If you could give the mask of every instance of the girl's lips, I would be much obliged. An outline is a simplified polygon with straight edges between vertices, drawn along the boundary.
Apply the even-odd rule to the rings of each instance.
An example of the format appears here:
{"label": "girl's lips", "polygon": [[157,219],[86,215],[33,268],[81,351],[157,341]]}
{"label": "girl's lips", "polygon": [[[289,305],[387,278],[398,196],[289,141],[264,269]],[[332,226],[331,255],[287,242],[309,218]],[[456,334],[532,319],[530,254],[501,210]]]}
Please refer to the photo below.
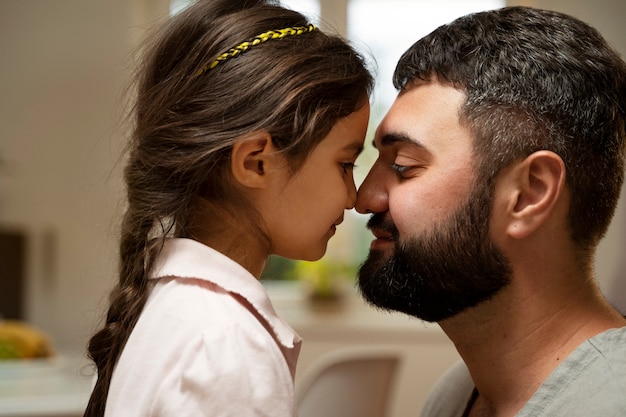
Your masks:
{"label": "girl's lips", "polygon": [[330,229],[334,232],[333,233],[335,232],[337,228],[343,221],[343,216],[339,218],[332,224],[332,225]]}
{"label": "girl's lips", "polygon": [[343,221],[343,216],[336,221],[336,222],[332,224],[329,230],[330,230],[330,235],[333,236],[336,232],[337,228]]}

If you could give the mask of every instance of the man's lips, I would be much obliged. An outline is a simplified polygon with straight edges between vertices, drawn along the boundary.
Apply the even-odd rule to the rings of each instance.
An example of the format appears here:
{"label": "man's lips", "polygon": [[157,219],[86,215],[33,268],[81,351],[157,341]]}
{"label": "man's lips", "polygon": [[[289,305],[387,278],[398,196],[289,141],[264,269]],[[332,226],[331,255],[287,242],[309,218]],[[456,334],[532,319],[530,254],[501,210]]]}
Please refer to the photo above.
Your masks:
{"label": "man's lips", "polygon": [[388,213],[374,213],[367,222],[367,227],[373,234],[376,239],[372,241],[371,248],[374,248],[378,246],[387,246],[395,243],[398,239],[399,234],[396,227]]}
{"label": "man's lips", "polygon": [[390,233],[381,229],[378,228],[374,228],[371,230],[373,234],[377,239],[386,240],[392,240],[394,236]]}
{"label": "man's lips", "polygon": [[372,249],[377,247],[384,246],[394,243],[394,237],[392,233],[376,228],[372,228],[371,231],[375,238],[371,243],[370,249]]}

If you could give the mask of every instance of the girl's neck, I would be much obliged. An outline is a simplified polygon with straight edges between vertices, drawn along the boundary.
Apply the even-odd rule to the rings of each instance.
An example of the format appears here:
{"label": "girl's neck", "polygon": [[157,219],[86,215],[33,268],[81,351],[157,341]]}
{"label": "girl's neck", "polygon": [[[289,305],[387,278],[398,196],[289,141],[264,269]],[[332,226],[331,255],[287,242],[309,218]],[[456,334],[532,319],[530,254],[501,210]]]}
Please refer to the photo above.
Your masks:
{"label": "girl's neck", "polygon": [[257,239],[252,239],[253,234],[239,234],[233,233],[229,235],[215,236],[208,236],[204,238],[198,238],[197,240],[206,245],[218,251],[228,257],[242,266],[258,279],[261,275],[265,267],[266,262],[269,255],[268,250],[262,248]]}
{"label": "girl's neck", "polygon": [[[192,228],[188,236],[218,251],[241,265],[253,275],[259,278],[264,268],[270,253],[270,246],[268,240],[257,225],[240,210],[227,210],[222,207],[216,207],[205,201],[198,205],[193,217]],[[233,215],[236,211],[240,216]]]}

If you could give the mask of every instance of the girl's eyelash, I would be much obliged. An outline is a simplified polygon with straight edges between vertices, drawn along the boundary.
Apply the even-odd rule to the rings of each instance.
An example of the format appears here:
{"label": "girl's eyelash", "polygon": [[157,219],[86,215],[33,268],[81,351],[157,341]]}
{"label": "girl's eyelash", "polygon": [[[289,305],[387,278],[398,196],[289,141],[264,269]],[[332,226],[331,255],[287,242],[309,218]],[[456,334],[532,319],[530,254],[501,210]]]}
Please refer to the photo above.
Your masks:
{"label": "girl's eyelash", "polygon": [[347,171],[352,170],[357,167],[356,166],[355,163],[349,162],[344,162],[339,165],[341,165],[343,170],[347,173]]}

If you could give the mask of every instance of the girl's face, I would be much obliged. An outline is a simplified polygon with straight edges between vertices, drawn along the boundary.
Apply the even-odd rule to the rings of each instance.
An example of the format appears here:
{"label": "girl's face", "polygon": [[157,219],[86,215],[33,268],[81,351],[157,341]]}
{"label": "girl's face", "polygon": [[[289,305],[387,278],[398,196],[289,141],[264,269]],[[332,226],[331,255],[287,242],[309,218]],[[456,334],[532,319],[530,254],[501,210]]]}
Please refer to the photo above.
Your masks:
{"label": "girl's face", "polygon": [[329,133],[316,147],[295,174],[291,174],[285,165],[272,191],[271,200],[263,215],[272,245],[272,253],[287,258],[313,261],[320,258],[324,255],[328,241],[334,234],[337,226],[343,221],[344,210],[353,208],[356,201],[356,189],[353,176],[354,162],[362,150],[369,120],[370,108],[369,103],[357,111],[338,121]]}

